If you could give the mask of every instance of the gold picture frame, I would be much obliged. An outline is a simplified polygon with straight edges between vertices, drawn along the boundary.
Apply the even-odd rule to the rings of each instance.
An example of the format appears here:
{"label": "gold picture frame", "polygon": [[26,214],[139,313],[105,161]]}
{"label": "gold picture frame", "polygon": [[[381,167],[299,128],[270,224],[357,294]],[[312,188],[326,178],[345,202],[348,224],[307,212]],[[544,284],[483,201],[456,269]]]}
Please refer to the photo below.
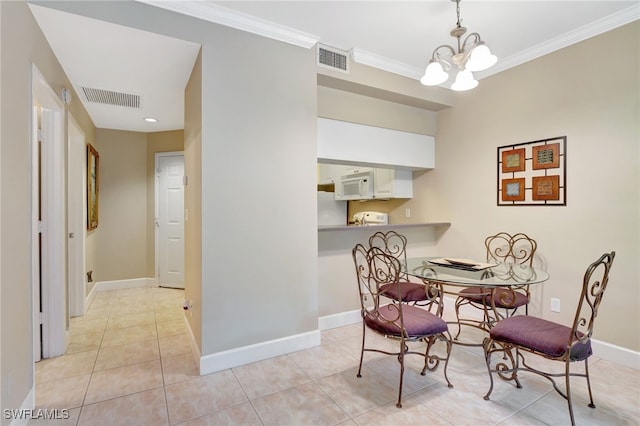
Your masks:
{"label": "gold picture frame", "polygon": [[91,144],[87,144],[87,230],[93,230],[98,227],[99,211],[99,155],[96,149]]}

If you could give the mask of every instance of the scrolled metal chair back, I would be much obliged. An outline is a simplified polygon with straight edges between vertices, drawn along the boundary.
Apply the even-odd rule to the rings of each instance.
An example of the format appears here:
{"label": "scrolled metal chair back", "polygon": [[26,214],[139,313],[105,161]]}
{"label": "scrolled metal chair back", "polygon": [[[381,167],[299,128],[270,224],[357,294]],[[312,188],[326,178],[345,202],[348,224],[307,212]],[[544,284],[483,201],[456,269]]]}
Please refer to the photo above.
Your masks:
{"label": "scrolled metal chair back", "polygon": [[[398,283],[401,266],[399,261],[393,256],[387,253],[382,249],[378,247],[365,248],[362,244],[357,244],[352,251],[360,295],[361,311],[363,318],[368,315],[379,316],[380,302],[380,286],[391,282]],[[386,314],[386,319],[390,322],[399,322],[399,325],[402,329],[402,309],[401,304],[393,304],[397,309],[397,315],[390,317]]]}
{"label": "scrolled metal chair back", "polygon": [[378,247],[388,254],[402,261],[406,259],[406,254],[407,238],[403,235],[399,234],[394,231],[389,231],[385,233],[378,231],[369,238],[369,247]]}
{"label": "scrolled metal chair back", "polygon": [[501,232],[497,234],[485,238],[486,256],[487,263],[492,261],[525,264],[532,266],[535,253],[537,249],[537,242],[523,233],[519,233],[512,235],[505,232]]}
{"label": "scrolled metal chair back", "polygon": [[586,342],[593,334],[594,323],[598,314],[598,310],[608,283],[609,272],[615,256],[615,250],[610,253],[605,253],[588,267],[584,275],[583,284],[581,295],[574,320],[572,330],[572,337],[569,345]]}

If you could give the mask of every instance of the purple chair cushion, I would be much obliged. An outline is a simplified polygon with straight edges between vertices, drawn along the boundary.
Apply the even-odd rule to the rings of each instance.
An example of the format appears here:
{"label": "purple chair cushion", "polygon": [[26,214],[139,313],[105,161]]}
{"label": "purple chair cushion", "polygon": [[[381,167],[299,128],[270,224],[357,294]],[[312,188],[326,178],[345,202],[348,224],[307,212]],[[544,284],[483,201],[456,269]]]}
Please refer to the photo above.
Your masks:
{"label": "purple chair cushion", "polygon": [[[513,293],[509,290],[500,288],[494,289],[494,302],[496,307],[501,308],[508,308],[513,309],[528,304],[530,299],[524,294],[516,291]],[[459,292],[459,296],[478,303],[481,303],[484,296],[488,302],[490,296],[487,295],[491,291],[489,288],[473,287],[463,289]],[[514,293],[515,293],[515,302],[512,303]]]}
{"label": "purple chair cushion", "polygon": [[392,299],[404,302],[414,302],[427,300],[425,286],[424,284],[402,281],[399,283],[400,293],[398,295],[398,284],[394,283],[390,283],[384,284],[379,287],[379,293]]}
{"label": "purple chair cushion", "polygon": [[480,303],[482,302],[483,298],[487,297],[487,296],[490,291],[490,289],[479,287],[468,287],[470,288],[465,288],[458,293],[460,297],[473,301]]}
{"label": "purple chair cushion", "polygon": [[[529,301],[527,295],[517,291],[512,292],[507,289],[498,288],[494,290],[494,303],[496,307],[501,308],[511,308],[511,309],[526,305]],[[513,302],[513,297],[515,293],[515,302]]]}
{"label": "purple chair cushion", "polygon": [[[446,332],[448,329],[446,322],[441,318],[423,309],[409,305],[403,304],[402,307],[403,325],[407,333],[407,337],[413,337],[428,336]],[[385,335],[400,336],[401,332],[399,325],[399,313],[397,305],[389,304],[379,307],[379,313],[382,318],[369,314],[364,317],[365,324],[370,328]]]}
{"label": "purple chair cushion", "polygon": [[[539,352],[548,356],[559,357],[564,355],[571,335],[571,328],[549,321],[540,318],[529,316],[515,316],[498,321],[490,331],[490,337],[495,340],[515,344]],[[592,350],[590,340],[585,343],[577,343],[571,348],[570,359],[573,361],[579,361],[587,358],[592,354]]]}

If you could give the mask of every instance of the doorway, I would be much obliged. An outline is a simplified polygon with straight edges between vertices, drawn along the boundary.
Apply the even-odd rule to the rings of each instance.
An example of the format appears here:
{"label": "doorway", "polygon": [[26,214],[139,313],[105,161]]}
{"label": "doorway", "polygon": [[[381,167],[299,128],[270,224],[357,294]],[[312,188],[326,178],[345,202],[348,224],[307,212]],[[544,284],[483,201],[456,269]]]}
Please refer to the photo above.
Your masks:
{"label": "doorway", "polygon": [[155,154],[155,261],[157,282],[158,286],[184,289],[184,222],[185,218],[184,209],[184,152],[167,152]]}
{"label": "doorway", "polygon": [[66,209],[64,123],[64,106],[38,69],[33,64],[31,76],[32,102],[31,144],[32,148],[32,242],[33,335],[34,361],[57,356],[64,353],[69,342],[68,289],[66,285],[67,280]]}

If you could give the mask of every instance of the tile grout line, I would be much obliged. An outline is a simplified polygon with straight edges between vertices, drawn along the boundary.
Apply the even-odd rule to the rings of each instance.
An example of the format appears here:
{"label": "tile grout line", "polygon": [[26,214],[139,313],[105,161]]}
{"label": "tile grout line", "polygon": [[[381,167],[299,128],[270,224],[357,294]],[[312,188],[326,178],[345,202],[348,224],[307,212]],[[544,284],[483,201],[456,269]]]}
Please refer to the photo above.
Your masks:
{"label": "tile grout line", "polygon": [[167,419],[167,425],[171,425],[171,419],[169,411],[169,405],[166,388],[167,384],[165,379],[165,375],[164,364],[162,354],[160,349],[159,336],[158,323],[158,319],[156,314],[155,297],[153,297],[153,304],[154,324],[156,332],[156,342],[158,350],[158,354],[160,362],[160,366],[162,377],[162,385],[164,400],[166,417]]}
{"label": "tile grout line", "polygon": [[[76,421],[76,426],[78,426],[80,422],[82,414],[84,410],[86,400],[90,386],[94,376],[96,364],[102,348],[102,345],[110,317],[111,317],[113,305],[113,299],[109,305],[109,311],[105,323],[102,336],[98,350],[96,354],[96,358],[93,364],[90,377],[85,390],[82,401]],[[94,299],[91,305],[93,305]],[[91,306],[88,308],[91,309]]]}

